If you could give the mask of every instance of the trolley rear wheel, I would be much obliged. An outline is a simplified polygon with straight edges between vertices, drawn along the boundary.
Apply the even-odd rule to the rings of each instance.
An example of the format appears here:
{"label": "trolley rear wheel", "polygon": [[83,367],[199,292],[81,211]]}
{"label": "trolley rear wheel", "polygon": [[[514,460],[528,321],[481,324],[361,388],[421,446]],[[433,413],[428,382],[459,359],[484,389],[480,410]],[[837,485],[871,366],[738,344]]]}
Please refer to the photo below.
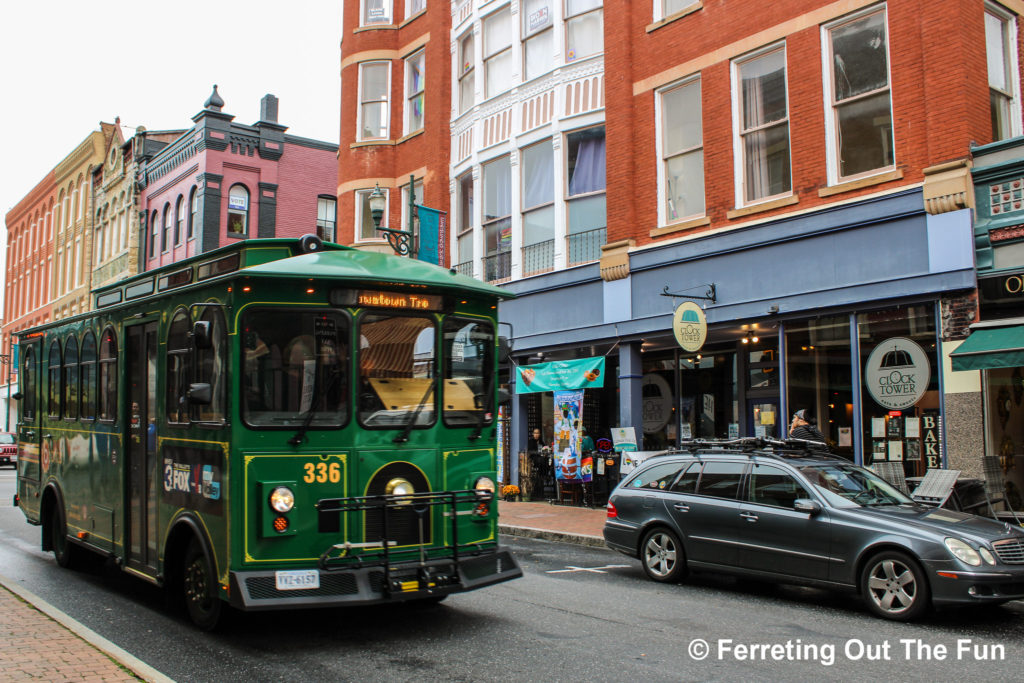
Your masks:
{"label": "trolley rear wheel", "polygon": [[186,552],[181,584],[183,598],[190,618],[201,630],[210,631],[216,628],[222,616],[223,604],[217,592],[218,583],[211,564],[200,543],[194,538],[190,543]]}

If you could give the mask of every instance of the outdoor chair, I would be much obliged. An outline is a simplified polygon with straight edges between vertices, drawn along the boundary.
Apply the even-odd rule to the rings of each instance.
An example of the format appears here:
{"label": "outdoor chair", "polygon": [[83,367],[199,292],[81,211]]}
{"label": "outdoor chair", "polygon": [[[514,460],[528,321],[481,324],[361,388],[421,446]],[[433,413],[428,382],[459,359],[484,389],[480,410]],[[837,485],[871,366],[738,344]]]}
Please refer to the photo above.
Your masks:
{"label": "outdoor chair", "polygon": [[897,462],[881,461],[871,465],[870,468],[884,480],[896,488],[903,493],[909,495],[909,491],[902,462]]}
{"label": "outdoor chair", "polygon": [[914,501],[940,507],[944,505],[951,494],[961,472],[960,470],[940,469],[928,469],[925,475],[910,496]]}
{"label": "outdoor chair", "polygon": [[[995,519],[1007,521],[1011,519],[1018,525],[1024,524],[1024,511],[1018,514],[1007,494],[1007,483],[1004,478],[1000,456],[984,456],[983,460],[984,476],[984,488],[985,500],[964,507],[964,511],[977,513],[976,510],[986,510],[989,516]],[[1005,509],[997,512],[992,505],[1001,503]]]}

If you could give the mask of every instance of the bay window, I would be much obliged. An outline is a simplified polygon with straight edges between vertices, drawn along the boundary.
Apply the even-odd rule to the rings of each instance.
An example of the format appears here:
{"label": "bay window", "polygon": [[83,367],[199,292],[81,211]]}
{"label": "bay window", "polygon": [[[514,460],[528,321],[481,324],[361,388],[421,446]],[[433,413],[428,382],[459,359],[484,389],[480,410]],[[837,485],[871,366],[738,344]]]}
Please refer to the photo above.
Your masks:
{"label": "bay window", "polygon": [[359,132],[358,140],[388,139],[389,134],[389,84],[390,62],[367,62],[359,65],[359,81],[360,103],[358,128]]}

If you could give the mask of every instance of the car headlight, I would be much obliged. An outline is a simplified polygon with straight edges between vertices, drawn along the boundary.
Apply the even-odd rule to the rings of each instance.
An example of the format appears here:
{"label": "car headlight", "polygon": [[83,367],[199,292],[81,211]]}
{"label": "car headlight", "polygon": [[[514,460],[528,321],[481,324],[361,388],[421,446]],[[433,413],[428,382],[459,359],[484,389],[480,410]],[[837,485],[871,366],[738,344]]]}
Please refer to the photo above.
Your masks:
{"label": "car headlight", "polygon": [[987,564],[992,565],[996,565],[996,560],[992,553],[987,547],[981,546],[978,551],[981,557]]}
{"label": "car headlight", "polygon": [[273,489],[269,498],[269,504],[272,509],[280,513],[286,513],[292,510],[295,502],[294,495],[291,489],[285,486],[278,486]]}
{"label": "car headlight", "polygon": [[946,538],[944,542],[946,546],[954,556],[966,564],[973,566],[979,566],[982,561],[981,557],[977,551],[965,542],[956,538]]}
{"label": "car headlight", "polygon": [[480,476],[474,484],[474,489],[479,497],[488,497],[493,496],[496,489],[495,483],[489,476]]}

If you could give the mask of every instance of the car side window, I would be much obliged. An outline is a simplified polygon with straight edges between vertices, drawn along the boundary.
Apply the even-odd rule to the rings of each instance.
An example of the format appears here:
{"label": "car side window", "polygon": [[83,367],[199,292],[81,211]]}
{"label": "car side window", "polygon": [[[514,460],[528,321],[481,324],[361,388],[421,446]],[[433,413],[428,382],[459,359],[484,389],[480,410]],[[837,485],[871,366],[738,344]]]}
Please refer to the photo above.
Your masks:
{"label": "car side window", "polygon": [[753,503],[788,508],[792,508],[795,500],[799,498],[811,498],[810,494],[793,476],[780,468],[770,465],[754,464],[751,470],[749,478],[749,500]]}
{"label": "car side window", "polygon": [[629,488],[634,488],[655,489],[664,490],[668,488],[675,479],[680,470],[686,465],[682,463],[675,462],[656,465],[638,474],[629,484]]}
{"label": "car side window", "polygon": [[690,464],[686,470],[672,486],[671,491],[679,493],[693,493],[696,491],[697,483],[703,467],[703,462],[695,461]]}
{"label": "car side window", "polygon": [[726,499],[734,499],[738,498],[739,485],[745,466],[742,462],[712,462],[705,463],[698,485],[697,494]]}

